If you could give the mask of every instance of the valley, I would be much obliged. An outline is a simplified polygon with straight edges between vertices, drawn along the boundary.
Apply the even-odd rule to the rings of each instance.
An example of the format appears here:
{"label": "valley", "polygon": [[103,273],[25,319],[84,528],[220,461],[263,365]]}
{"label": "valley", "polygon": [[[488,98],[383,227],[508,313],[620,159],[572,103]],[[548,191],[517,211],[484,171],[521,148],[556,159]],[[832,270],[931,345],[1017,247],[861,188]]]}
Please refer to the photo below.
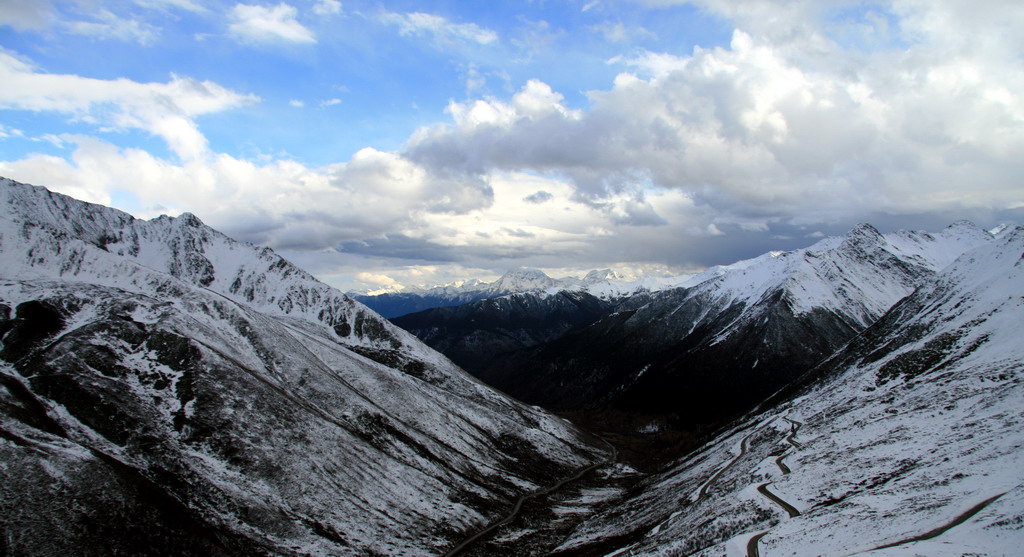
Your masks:
{"label": "valley", "polygon": [[1018,339],[1024,316],[1024,226],[988,232],[962,220],[940,231],[881,232],[867,224],[802,249],[778,252],[658,283],[617,284],[604,272],[572,283],[547,280],[534,272],[513,274],[487,298],[387,319],[264,248],[233,241],[189,214],[145,220],[6,179],[0,185],[0,495],[3,554],[49,555],[81,549],[135,554],[218,555],[914,555],[1012,555],[1024,537],[1024,350]]}

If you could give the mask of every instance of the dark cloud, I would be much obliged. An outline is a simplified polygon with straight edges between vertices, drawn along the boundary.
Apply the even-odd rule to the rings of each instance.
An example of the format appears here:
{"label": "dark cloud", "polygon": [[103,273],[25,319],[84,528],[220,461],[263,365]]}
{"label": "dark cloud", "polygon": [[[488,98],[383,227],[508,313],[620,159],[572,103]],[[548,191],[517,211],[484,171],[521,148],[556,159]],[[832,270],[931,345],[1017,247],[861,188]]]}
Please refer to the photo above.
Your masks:
{"label": "dark cloud", "polygon": [[537,204],[541,204],[552,199],[553,199],[553,195],[547,191],[541,190],[522,198],[523,200],[529,203]]}
{"label": "dark cloud", "polygon": [[401,234],[390,234],[383,237],[343,242],[336,248],[339,252],[364,256],[369,256],[420,262],[425,263],[456,263],[464,260],[465,256],[459,249],[425,240],[411,237]]}

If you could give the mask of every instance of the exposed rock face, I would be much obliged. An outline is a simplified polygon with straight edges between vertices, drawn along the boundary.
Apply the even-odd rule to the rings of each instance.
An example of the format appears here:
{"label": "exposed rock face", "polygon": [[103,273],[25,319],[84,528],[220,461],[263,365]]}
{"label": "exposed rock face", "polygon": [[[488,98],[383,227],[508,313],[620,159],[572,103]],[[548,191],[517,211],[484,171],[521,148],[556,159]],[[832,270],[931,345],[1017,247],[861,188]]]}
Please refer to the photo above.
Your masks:
{"label": "exposed rock face", "polygon": [[568,423],[489,390],[408,334],[267,250],[234,242],[189,215],[149,221],[6,180],[0,186],[0,470],[0,528],[6,554],[110,553],[191,554],[435,554],[505,510],[515,496],[599,459],[601,455]]}

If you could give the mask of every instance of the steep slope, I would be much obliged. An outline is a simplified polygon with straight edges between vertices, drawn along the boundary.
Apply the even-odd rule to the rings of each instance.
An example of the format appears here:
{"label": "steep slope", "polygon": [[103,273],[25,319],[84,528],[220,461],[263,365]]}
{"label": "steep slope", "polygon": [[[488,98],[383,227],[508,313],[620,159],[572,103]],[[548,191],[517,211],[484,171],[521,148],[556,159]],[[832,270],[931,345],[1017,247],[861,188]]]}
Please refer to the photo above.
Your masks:
{"label": "steep slope", "polygon": [[588,546],[601,553],[657,555],[854,555],[1018,555],[1024,530],[1024,346],[1018,336],[1024,313],[1024,227],[1014,231],[965,254],[941,274],[929,280],[845,348],[811,372],[808,388],[783,404],[749,416],[670,469],[647,480],[634,496],[591,517],[561,544],[559,552],[588,555]]}
{"label": "steep slope", "polygon": [[588,327],[538,347],[497,360],[485,368],[472,370],[477,376],[520,399],[562,410],[614,408],[671,417],[679,424],[711,423],[747,409],[825,358],[874,321],[891,306],[965,250],[992,241],[992,236],[969,223],[958,223],[937,234],[901,232],[884,236],[869,225],[860,225],[843,237],[826,239],[806,249],[773,253],[725,267],[713,268],[681,288],[637,295],[617,305],[612,313]]}
{"label": "steep slope", "polygon": [[189,216],[141,221],[120,212],[5,180],[0,185],[0,413],[0,532],[6,554],[46,554],[91,552],[181,554],[434,554],[503,513],[517,496],[603,458],[566,422],[492,392],[405,332],[267,250],[232,241]]}
{"label": "steep slope", "polygon": [[443,353],[458,365],[468,370],[485,368],[495,359],[502,359],[506,352],[535,346],[558,338],[572,330],[588,325],[602,316],[612,307],[612,303],[583,292],[561,291],[554,294],[542,293],[523,293],[488,299],[453,307],[435,308],[391,319],[396,325],[410,332],[431,347]]}

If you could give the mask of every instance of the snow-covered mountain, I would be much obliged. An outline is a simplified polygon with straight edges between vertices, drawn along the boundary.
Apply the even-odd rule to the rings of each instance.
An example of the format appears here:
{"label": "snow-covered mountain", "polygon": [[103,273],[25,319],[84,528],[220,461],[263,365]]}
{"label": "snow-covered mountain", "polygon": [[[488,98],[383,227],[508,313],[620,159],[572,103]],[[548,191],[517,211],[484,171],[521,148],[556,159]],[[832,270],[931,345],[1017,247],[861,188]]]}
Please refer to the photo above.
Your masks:
{"label": "snow-covered mountain", "polygon": [[220,554],[436,554],[508,509],[516,497],[603,458],[603,453],[567,422],[514,401],[473,380],[444,357],[357,302],[318,281],[265,248],[235,242],[188,215],[141,221],[121,212],[7,180],[0,180],[0,526],[5,554],[113,553]]}
{"label": "snow-covered mountain", "polygon": [[[665,417],[683,424],[709,423],[748,409],[833,353],[892,306],[966,250],[994,241],[992,235],[969,223],[961,221],[937,233],[902,231],[884,235],[869,225],[859,225],[844,236],[825,239],[807,248],[788,252],[773,252],[728,266],[714,268],[685,282],[681,287],[637,294],[617,303],[605,315],[588,326],[545,343],[492,358],[483,368],[470,369],[479,377],[522,400],[564,410],[615,408]],[[423,321],[413,330],[421,335],[435,329],[435,324]],[[488,352],[488,346],[477,346],[481,352]]]}
{"label": "snow-covered mountain", "polygon": [[[913,555],[1018,555],[1024,534],[1024,348],[1019,333],[1024,314],[1024,227],[1017,228],[960,256],[951,266],[930,278],[839,352],[809,373],[806,388],[780,404],[752,413],[664,472],[647,479],[625,499],[605,501],[604,510],[590,516],[560,543],[554,554],[588,554],[587,547],[611,555]],[[955,237],[973,244],[974,230],[962,225],[932,238]],[[903,240],[921,237],[902,233]]]}
{"label": "snow-covered mountain", "polygon": [[453,307],[478,301],[516,294],[531,294],[541,297],[553,296],[563,292],[587,294],[608,301],[616,300],[642,292],[655,291],[676,286],[690,279],[693,275],[681,275],[669,277],[651,277],[629,280],[608,269],[589,271],[582,279],[573,277],[555,279],[536,269],[521,269],[507,272],[492,283],[473,279],[460,282],[456,284],[423,288],[413,288],[399,292],[378,293],[373,295],[351,292],[351,296],[387,318],[397,317],[434,308]]}

